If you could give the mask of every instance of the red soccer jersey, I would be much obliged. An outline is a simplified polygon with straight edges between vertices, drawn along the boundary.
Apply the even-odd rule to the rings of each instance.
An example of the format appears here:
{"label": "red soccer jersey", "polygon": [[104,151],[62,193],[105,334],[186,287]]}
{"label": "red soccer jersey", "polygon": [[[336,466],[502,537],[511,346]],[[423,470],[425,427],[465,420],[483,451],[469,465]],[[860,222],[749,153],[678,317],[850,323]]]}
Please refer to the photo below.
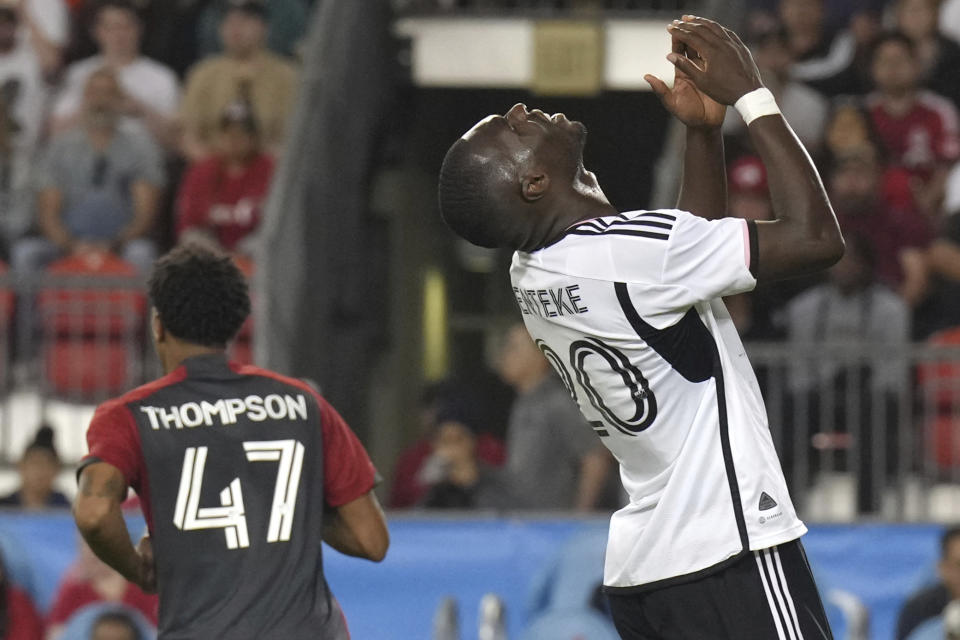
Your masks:
{"label": "red soccer jersey", "polygon": [[956,161],[960,155],[960,137],[957,110],[949,100],[930,92],[923,91],[919,93],[913,108],[905,116],[895,117],[886,110],[877,94],[869,96],[867,101],[873,125],[888,155],[890,164],[906,168],[925,180],[936,167]]}
{"label": "red soccer jersey", "polygon": [[216,157],[207,158],[191,166],[185,176],[178,195],[177,210],[177,233],[178,237],[191,228],[211,232],[225,249],[233,251],[239,242],[256,230],[260,222],[262,205],[268,191],[273,172],[274,162],[270,156],[262,154],[253,159],[243,172],[235,175],[229,175],[220,159]]}
{"label": "red soccer jersey", "polygon": [[[68,578],[60,585],[58,590],[47,621],[51,626],[65,624],[74,613],[85,606],[103,601],[102,597],[97,593],[89,582]],[[158,600],[156,595],[147,594],[134,585],[128,582],[120,602],[140,612],[155,625],[158,620]]]}
{"label": "red soccer jersey", "polygon": [[297,640],[320,637],[342,640],[348,637],[338,606],[323,578],[320,539],[326,507],[339,507],[368,493],[375,484],[376,472],[361,443],[330,404],[303,382],[261,369],[227,362],[223,353],[194,356],[167,376],[98,407],[87,433],[90,454],[83,464],[101,460],[116,467],[138,493],[153,541],[160,598],[159,627],[161,637],[281,637]]}

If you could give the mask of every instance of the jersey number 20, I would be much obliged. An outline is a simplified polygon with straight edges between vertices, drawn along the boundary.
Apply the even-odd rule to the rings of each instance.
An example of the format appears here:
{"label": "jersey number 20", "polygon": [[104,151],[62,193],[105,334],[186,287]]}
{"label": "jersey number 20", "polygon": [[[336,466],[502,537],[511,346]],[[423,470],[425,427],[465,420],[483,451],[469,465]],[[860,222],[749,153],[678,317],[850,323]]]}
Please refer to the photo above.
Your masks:
{"label": "jersey number 20", "polygon": [[[569,350],[569,361],[577,377],[577,381],[584,390],[592,406],[601,414],[606,424],[629,436],[633,436],[649,427],[657,416],[656,399],[646,379],[635,365],[618,349],[593,337],[573,342]],[[604,375],[612,375],[615,379],[614,385],[623,385],[629,394],[634,407],[633,415],[627,417],[619,416],[607,405],[597,387],[597,381],[592,379],[585,366],[586,360],[591,357],[599,358],[611,370]],[[580,407],[580,402],[570,373],[557,353],[542,340],[535,340],[538,347],[560,376],[565,386]],[[605,430],[597,429],[598,435],[606,435]]]}
{"label": "jersey number 20", "polygon": [[[225,534],[228,549],[246,548],[250,546],[240,479],[235,477],[220,493],[220,507],[199,507],[205,465],[208,453],[208,446],[186,448],[175,510],[174,523],[178,529],[185,531],[223,528]],[[243,445],[248,462],[278,462],[278,470],[267,535],[268,543],[290,540],[292,526],[304,455],[304,446],[294,439],[269,441],[245,441]]]}

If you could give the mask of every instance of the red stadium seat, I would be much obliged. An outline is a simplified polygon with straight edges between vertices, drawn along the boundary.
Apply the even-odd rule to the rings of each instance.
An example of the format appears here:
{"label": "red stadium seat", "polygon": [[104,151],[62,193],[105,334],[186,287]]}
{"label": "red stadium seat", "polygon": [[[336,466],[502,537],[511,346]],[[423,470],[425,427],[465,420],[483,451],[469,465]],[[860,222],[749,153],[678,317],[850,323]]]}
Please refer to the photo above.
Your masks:
{"label": "red stadium seat", "polygon": [[[925,425],[927,441],[929,445],[928,457],[941,469],[950,469],[960,467],[960,361],[954,359],[925,362],[917,367],[917,378],[920,389],[921,397],[929,407]],[[928,344],[932,346],[960,346],[960,327],[940,331],[929,339]]]}
{"label": "red stadium seat", "polygon": [[47,281],[38,295],[38,310],[42,332],[42,360],[45,384],[57,395],[80,401],[95,400],[122,392],[139,382],[147,304],[146,296],[136,279],[137,271],[132,265],[111,254],[99,253],[65,258],[52,264],[47,271]]}

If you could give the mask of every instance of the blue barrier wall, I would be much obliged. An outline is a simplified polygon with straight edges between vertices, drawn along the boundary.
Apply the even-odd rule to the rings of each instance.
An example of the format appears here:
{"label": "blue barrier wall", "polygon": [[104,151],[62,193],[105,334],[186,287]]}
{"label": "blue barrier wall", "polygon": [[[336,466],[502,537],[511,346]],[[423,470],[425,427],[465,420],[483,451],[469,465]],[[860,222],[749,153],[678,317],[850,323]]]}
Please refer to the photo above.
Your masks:
{"label": "blue barrier wall", "polygon": [[[387,560],[378,565],[349,558],[327,549],[325,553],[326,575],[346,614],[355,640],[406,640],[430,638],[432,617],[439,602],[448,594],[459,599],[463,638],[476,637],[477,608],[483,594],[496,591],[507,603],[511,638],[518,638],[536,602],[536,585],[550,566],[555,564],[563,544],[575,535],[591,541],[602,540],[606,520],[438,519],[410,517],[391,519],[392,544]],[[872,638],[890,640],[897,611],[907,593],[933,578],[941,528],[933,525],[877,525],[831,526],[812,526],[804,542],[822,590],[841,588],[858,596],[871,609]],[[34,594],[41,608],[48,607],[58,580],[76,554],[76,536],[70,514],[18,515],[0,513],[0,540],[12,574],[19,578]],[[130,519],[131,532],[142,532],[142,520]],[[602,567],[595,567],[598,581]]]}

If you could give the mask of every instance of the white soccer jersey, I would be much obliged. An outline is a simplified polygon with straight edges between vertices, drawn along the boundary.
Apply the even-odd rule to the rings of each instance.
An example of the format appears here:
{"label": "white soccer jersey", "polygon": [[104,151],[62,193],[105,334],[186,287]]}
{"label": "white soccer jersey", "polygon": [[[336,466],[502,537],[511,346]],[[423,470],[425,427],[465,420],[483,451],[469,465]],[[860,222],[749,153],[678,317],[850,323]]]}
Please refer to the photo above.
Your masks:
{"label": "white soccer jersey", "polygon": [[772,441],[758,384],[735,328],[720,297],[754,289],[756,282],[750,270],[752,226],[742,219],[707,220],[679,210],[632,212],[585,221],[571,228],[559,242],[533,253],[516,252],[511,269],[512,288],[529,332],[563,380],[589,423],[620,463],[621,478],[631,502],[612,516],[606,558],[604,584],[609,588],[654,588],[709,573],[748,550],[759,550],[799,538],[807,530],[794,511]]}

